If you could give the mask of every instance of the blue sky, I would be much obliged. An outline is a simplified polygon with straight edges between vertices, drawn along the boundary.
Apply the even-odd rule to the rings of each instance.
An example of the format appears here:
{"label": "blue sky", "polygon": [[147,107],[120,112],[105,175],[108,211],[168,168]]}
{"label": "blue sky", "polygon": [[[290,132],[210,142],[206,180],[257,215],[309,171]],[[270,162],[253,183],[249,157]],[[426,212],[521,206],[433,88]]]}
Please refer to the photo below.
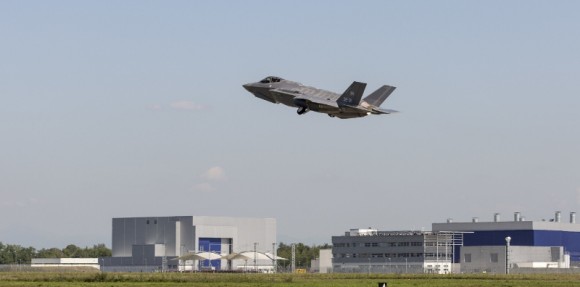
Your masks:
{"label": "blue sky", "polygon": [[[580,200],[580,86],[580,26],[578,1],[284,1],[1,1],[0,6],[0,177],[0,242],[45,247],[110,243],[111,217],[189,215],[273,217],[278,220],[278,240],[321,244],[351,228],[371,226],[383,230],[430,228],[430,224],[450,217],[465,222],[476,216],[491,221],[494,212],[500,212],[506,220],[516,210],[533,221],[552,217],[555,210],[576,211]],[[299,117],[291,108],[258,100],[240,86],[271,74],[340,93],[354,80],[366,82],[369,92],[386,83],[398,87],[382,107],[399,110],[400,114],[341,120],[312,112]]]}

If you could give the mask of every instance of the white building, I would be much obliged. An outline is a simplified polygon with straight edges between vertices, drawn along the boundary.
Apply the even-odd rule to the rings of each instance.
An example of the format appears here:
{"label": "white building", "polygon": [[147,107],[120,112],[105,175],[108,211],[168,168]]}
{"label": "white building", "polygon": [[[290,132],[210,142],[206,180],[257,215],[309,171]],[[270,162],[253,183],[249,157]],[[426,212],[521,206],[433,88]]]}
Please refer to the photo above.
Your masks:
{"label": "white building", "polygon": [[100,269],[98,258],[33,258],[31,261],[31,267],[89,267],[97,269]]}
{"label": "white building", "polygon": [[224,255],[245,251],[272,252],[276,242],[276,220],[272,218],[249,218],[194,216],[173,216],[171,217],[148,217],[116,218],[112,220],[113,225],[112,244],[112,258],[105,258],[105,270],[143,271],[160,270],[207,270],[231,270],[255,267],[256,269],[272,268],[272,262],[268,260],[227,260],[223,259],[186,261],[174,259],[177,257],[192,253],[203,251]]}

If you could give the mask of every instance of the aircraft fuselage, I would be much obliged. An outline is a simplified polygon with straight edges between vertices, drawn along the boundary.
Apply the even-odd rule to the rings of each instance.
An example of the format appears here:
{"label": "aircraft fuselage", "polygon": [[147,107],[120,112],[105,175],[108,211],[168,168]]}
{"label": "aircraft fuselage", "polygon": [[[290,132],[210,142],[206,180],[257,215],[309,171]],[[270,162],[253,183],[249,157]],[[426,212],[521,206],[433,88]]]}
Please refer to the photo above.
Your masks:
{"label": "aircraft fuselage", "polygon": [[[310,110],[327,114],[332,117],[346,118],[363,117],[370,114],[384,114],[397,112],[392,110],[383,110],[378,107],[395,88],[390,86],[384,86],[361,101],[362,95],[366,86],[365,83],[354,82],[342,95],[332,92],[303,85],[297,82],[282,79],[282,78],[270,76],[258,82],[243,85],[243,87],[257,97],[264,100],[274,103],[280,103],[292,107],[298,107],[298,114],[303,114]],[[370,97],[374,104],[367,102]]]}

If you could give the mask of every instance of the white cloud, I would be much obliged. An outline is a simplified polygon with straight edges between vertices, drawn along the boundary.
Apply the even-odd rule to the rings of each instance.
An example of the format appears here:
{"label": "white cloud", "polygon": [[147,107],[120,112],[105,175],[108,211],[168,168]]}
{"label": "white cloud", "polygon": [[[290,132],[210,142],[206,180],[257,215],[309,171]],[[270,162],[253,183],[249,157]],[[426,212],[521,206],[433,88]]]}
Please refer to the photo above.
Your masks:
{"label": "white cloud", "polygon": [[193,188],[195,191],[206,192],[211,192],[215,191],[215,189],[211,184],[207,183],[202,183],[194,186]]}
{"label": "white cloud", "polygon": [[205,106],[192,102],[192,101],[183,100],[181,101],[175,101],[170,103],[170,107],[177,110],[182,110],[197,111],[205,109]]}
{"label": "white cloud", "polygon": [[225,171],[222,167],[216,166],[217,167],[212,167],[202,174],[202,178],[212,181],[222,181],[226,179],[225,172]]}

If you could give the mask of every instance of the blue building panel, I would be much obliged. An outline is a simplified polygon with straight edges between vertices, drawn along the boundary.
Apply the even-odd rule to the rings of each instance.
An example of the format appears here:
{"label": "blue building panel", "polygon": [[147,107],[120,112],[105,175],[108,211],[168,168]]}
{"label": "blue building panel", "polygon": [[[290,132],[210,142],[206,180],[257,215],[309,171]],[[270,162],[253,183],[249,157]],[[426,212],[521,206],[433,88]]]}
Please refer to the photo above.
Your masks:
{"label": "blue building panel", "polygon": [[[221,254],[222,238],[199,238],[199,246],[198,251],[214,252],[220,254]],[[215,260],[204,260],[200,262],[202,269],[210,269],[221,270],[221,259],[217,259]]]}

